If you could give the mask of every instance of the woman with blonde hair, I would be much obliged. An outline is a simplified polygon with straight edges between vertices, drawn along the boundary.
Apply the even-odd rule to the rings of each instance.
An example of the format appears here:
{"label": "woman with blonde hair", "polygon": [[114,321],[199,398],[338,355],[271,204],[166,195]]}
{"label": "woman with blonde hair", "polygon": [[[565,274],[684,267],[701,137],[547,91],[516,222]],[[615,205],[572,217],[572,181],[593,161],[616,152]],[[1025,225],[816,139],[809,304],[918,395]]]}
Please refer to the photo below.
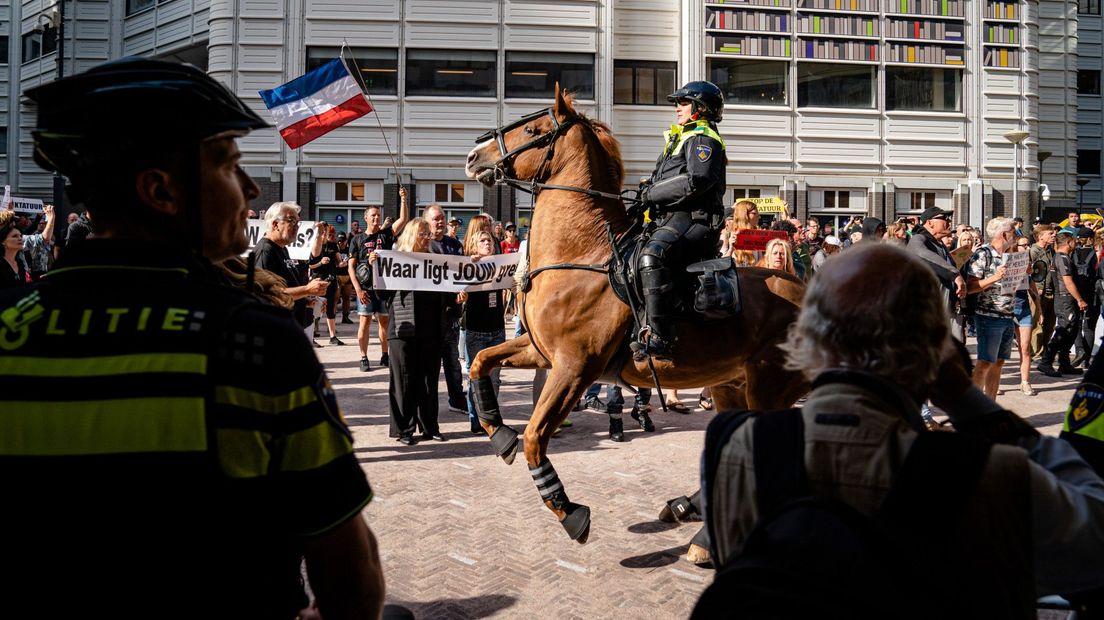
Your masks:
{"label": "woman with blonde hair", "polygon": [[[505,342],[505,291],[501,290],[460,292],[457,299],[464,307],[461,317],[461,326],[464,331],[464,367],[465,375],[469,373],[471,360],[482,350]],[[474,248],[465,248],[466,254],[475,262],[494,254],[495,238],[491,230],[483,230],[472,237],[471,241]],[[484,432],[478,421],[474,404],[474,389],[470,384],[467,394],[470,429],[473,434],[483,434]],[[500,385],[500,368],[494,368],[491,374],[494,390],[497,395]]]}
{"label": "woman with blonde hair", "polygon": [[779,270],[796,275],[793,260],[792,254],[789,242],[783,239],[772,239],[767,245],[763,256],[756,264],[756,266]]}
{"label": "woman with blonde hair", "polygon": [[[414,432],[420,425],[423,438],[445,441],[439,430],[438,413],[438,379],[440,374],[441,352],[444,342],[444,315],[446,304],[454,303],[454,295],[428,291],[389,290],[382,293],[388,300],[390,360],[390,435],[405,445],[415,445]],[[394,246],[396,251],[426,253],[431,251],[431,235],[429,222],[423,218],[413,218],[403,229]],[[372,265],[379,257],[374,250],[367,258]]]}
{"label": "woman with blonde hair", "polygon": [[743,230],[753,230],[759,228],[759,215],[757,205],[753,202],[746,200],[740,200],[735,203],[731,227],[729,231],[730,237],[730,245],[729,254],[734,260],[737,266],[746,266],[754,264],[759,257],[757,252],[735,249],[739,233]]}
{"label": "woman with blonde hair", "polygon": [[463,253],[467,256],[474,256],[478,251],[478,235],[484,231],[492,233],[492,239],[494,239],[494,254],[501,253],[499,244],[493,233],[493,220],[488,215],[480,214],[472,217],[466,230],[463,242]]}

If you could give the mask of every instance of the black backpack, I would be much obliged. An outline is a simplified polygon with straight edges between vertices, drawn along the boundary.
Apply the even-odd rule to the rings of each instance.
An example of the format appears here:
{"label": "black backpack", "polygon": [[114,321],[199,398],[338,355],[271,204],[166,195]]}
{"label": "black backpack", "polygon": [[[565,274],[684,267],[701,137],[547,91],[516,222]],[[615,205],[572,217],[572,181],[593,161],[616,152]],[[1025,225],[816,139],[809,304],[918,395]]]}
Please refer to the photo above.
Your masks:
{"label": "black backpack", "polygon": [[1077,247],[1071,253],[1070,258],[1073,269],[1071,274],[1081,296],[1092,304],[1094,300],[1095,284],[1097,277],[1096,272],[1095,249],[1091,247]]}
{"label": "black backpack", "polygon": [[805,472],[803,420],[799,409],[771,413],[749,412],[722,414],[709,426],[703,460],[703,510],[715,560],[724,561],[717,552],[716,524],[727,518],[709,503],[718,472],[720,454],[731,433],[747,419],[755,418],[753,433],[755,477],[760,518],[745,542],[741,554],[719,568],[715,581],[703,593],[692,614],[693,619],[716,618],[918,619],[972,617],[1009,617],[986,605],[984,577],[956,570],[955,554],[962,554],[953,541],[932,544],[932,537],[916,535],[934,528],[953,527],[962,515],[988,457],[990,444],[978,438],[958,433],[920,432],[878,514],[867,516],[839,500],[812,494]]}

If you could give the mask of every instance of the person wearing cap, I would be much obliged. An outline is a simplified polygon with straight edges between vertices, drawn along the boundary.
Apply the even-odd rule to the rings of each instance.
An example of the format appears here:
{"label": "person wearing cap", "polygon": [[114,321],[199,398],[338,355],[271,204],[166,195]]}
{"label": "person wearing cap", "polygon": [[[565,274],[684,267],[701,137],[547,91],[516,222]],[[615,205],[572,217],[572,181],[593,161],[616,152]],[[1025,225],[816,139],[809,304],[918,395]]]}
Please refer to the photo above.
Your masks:
{"label": "person wearing cap", "polygon": [[[1088,304],[1078,287],[1074,277],[1076,272],[1071,259],[1071,254],[1075,248],[1078,231],[1072,227],[1064,227],[1056,235],[1054,261],[1052,267],[1056,289],[1054,306],[1056,319],[1056,326],[1037,367],[1038,371],[1050,377],[1059,377],[1064,374],[1081,375],[1082,370],[1072,365],[1069,352],[1081,327],[1081,317]],[[1060,366],[1056,369],[1053,364],[1057,357]]]}
{"label": "person wearing cap", "polygon": [[1037,299],[1037,317],[1032,334],[1031,347],[1034,360],[1039,361],[1053,332],[1055,324],[1054,304],[1055,294],[1055,279],[1052,267],[1054,255],[1056,228],[1052,223],[1036,223],[1031,233],[1036,242],[1029,247],[1029,254],[1032,265],[1040,264],[1046,274],[1040,284],[1040,294]]}
{"label": "person wearing cap", "polygon": [[674,324],[679,304],[678,293],[679,274],[691,261],[716,257],[723,220],[723,202],[727,159],[723,140],[717,131],[717,124],[723,119],[724,97],[715,84],[694,80],[666,97],[676,105],[676,122],[664,135],[664,147],[652,176],[643,184],[639,199],[651,212],[656,227],[645,244],[639,263],[649,333],[643,342],[633,343],[637,358],[649,355],[658,360],[671,360],[677,337]]}
{"label": "person wearing cap", "polygon": [[505,226],[505,236],[500,244],[502,253],[505,254],[515,253],[519,251],[520,247],[520,240],[517,236],[517,226],[512,222],[507,222]]}
{"label": "person wearing cap", "polygon": [[31,132],[36,163],[69,179],[68,197],[88,209],[96,223],[96,237],[67,248],[50,274],[33,287],[0,292],[0,380],[10,383],[0,394],[0,450],[6,507],[0,518],[6,616],[73,618],[101,613],[121,618],[294,618],[308,604],[300,570],[304,558],[319,611],[327,617],[379,617],[384,595],[383,575],[373,537],[360,512],[373,497],[325,372],[292,315],[233,286],[215,264],[245,252],[247,206],[261,191],[241,167],[236,138],[269,126],[227,88],[193,66],[158,60],[126,57],[25,91],[37,115]]}
{"label": "person wearing cap", "polygon": [[953,212],[930,206],[921,213],[919,225],[914,229],[907,245],[907,250],[925,261],[942,286],[944,306],[952,320],[952,335],[962,342],[965,336],[960,321],[953,320],[958,312],[958,302],[966,296],[966,283],[955,262],[942,241],[953,233],[950,220]]}
{"label": "person wearing cap", "polygon": [[452,217],[447,223],[446,235],[458,240],[459,240],[459,230],[463,222],[458,217]]}
{"label": "person wearing cap", "polygon": [[814,275],[820,268],[828,258],[838,253],[842,247],[842,243],[839,238],[833,235],[829,235],[824,238],[820,249],[813,258],[812,264]]}
{"label": "person wearing cap", "polygon": [[1089,306],[1082,313],[1082,326],[1074,342],[1074,349],[1076,353],[1071,361],[1074,366],[1082,365],[1086,370],[1089,366],[1095,339],[1096,324],[1100,311],[1100,304],[1096,294],[1099,279],[1097,254],[1095,245],[1097,236],[1092,228],[1087,224],[1078,229],[1077,245],[1070,255],[1076,275],[1075,279],[1078,289]]}

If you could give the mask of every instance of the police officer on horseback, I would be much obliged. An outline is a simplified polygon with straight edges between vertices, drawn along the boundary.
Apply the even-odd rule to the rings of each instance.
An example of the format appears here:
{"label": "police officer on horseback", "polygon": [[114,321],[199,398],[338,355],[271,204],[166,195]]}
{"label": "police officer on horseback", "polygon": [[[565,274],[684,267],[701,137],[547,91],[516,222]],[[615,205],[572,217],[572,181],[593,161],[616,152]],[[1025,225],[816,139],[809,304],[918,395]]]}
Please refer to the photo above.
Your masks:
{"label": "police officer on horseback", "polygon": [[714,257],[723,223],[723,204],[726,164],[725,145],[715,126],[722,120],[724,101],[720,89],[708,81],[693,81],[667,96],[676,106],[677,122],[664,134],[665,145],[650,179],[644,185],[639,199],[652,211],[652,219],[658,224],[643,249],[639,265],[648,321],[648,337],[642,351],[660,360],[670,360],[675,339],[674,324],[679,298],[677,287],[680,272],[691,262]]}

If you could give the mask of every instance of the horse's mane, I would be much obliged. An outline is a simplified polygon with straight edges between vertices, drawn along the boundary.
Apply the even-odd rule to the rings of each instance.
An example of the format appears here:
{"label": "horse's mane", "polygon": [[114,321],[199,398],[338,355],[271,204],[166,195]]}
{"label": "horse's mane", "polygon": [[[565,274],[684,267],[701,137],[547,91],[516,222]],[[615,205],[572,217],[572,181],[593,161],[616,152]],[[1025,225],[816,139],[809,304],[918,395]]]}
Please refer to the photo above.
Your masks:
{"label": "horse's mane", "polygon": [[[598,140],[599,144],[608,156],[609,166],[606,172],[608,177],[616,181],[616,186],[621,187],[624,176],[624,167],[619,142],[614,136],[609,126],[604,122],[590,118],[576,110],[577,117],[593,131]],[[566,97],[566,102],[573,108],[574,97],[570,93]]]}

